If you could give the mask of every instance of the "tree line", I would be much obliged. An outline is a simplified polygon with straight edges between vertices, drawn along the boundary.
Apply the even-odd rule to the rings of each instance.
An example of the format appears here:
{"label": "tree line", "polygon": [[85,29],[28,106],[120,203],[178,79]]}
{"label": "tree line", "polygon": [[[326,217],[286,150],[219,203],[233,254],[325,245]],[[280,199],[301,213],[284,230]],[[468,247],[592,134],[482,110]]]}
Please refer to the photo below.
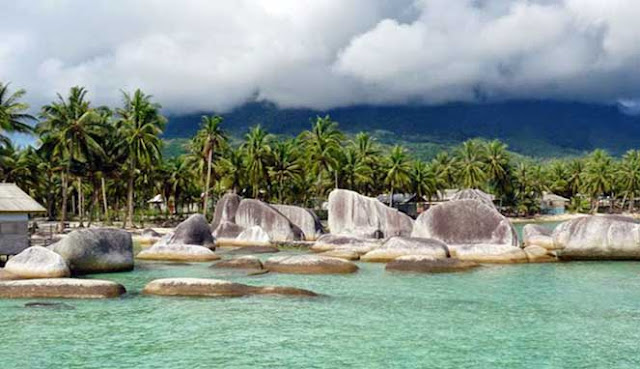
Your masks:
{"label": "tree line", "polygon": [[[539,212],[540,198],[544,192],[551,192],[571,199],[570,209],[582,212],[597,212],[604,197],[609,203],[608,211],[634,210],[634,201],[640,193],[640,150],[631,150],[618,159],[599,149],[576,158],[541,161],[520,156],[509,151],[506,144],[497,140],[471,139],[452,149],[438,153],[431,161],[416,160],[401,146],[383,146],[366,132],[346,135],[329,116],[315,117],[308,129],[295,137],[279,137],[271,134],[259,125],[252,127],[239,142],[224,130],[222,116],[203,116],[199,131],[188,143],[185,154],[168,158],[162,156],[163,143],[161,136],[167,122],[154,98],[140,90],[122,93],[122,101],[119,107],[93,106],[84,87],[75,87],[41,108],[37,116],[28,115],[29,107],[23,101],[25,90],[11,91],[8,84],[0,84],[0,181],[16,183],[47,207],[48,217],[60,219],[61,225],[72,216],[82,223],[99,219],[108,223],[118,221],[127,227],[142,222],[150,212],[147,200],[158,194],[170,205],[161,216],[167,217],[181,213],[188,206],[196,204],[205,215],[210,215],[215,199],[229,191],[275,203],[295,204],[318,208],[333,188],[346,188],[371,196],[399,193],[412,193],[432,201],[446,188],[477,188],[494,194],[505,213],[528,215]],[[34,134],[38,144],[17,149],[6,134],[12,132]]]}

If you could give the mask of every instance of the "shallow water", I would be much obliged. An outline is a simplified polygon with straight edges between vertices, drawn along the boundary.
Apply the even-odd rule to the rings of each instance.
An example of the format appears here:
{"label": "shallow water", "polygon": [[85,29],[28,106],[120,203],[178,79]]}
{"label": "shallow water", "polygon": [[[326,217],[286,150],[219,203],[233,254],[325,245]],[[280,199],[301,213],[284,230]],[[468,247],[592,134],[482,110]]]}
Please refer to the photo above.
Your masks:
{"label": "shallow water", "polygon": [[[275,368],[334,368],[338,367],[393,368],[636,368],[640,367],[640,263],[582,263],[492,266],[461,274],[433,275],[404,275],[385,273],[384,265],[360,263],[361,269],[357,274],[342,276],[310,276],[269,274],[249,277],[239,273],[209,269],[207,264],[167,264],[146,262],[138,264],[135,272],[92,276],[122,282],[130,292],[122,298],[110,300],[63,300],[68,306],[59,309],[50,307],[26,308],[23,304],[37,300],[0,300],[2,368]],[[327,295],[316,299],[268,297],[264,296],[232,299],[147,297],[139,294],[144,284],[153,279],[165,277],[200,277],[221,278],[257,285],[276,284],[306,288]]]}

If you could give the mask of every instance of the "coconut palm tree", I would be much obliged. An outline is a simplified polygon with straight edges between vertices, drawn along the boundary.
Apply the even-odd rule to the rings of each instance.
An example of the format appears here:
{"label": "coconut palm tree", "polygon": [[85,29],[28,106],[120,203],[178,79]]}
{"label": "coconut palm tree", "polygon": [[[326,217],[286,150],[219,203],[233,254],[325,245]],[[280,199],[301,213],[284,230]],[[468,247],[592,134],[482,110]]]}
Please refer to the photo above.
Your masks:
{"label": "coconut palm tree", "polygon": [[623,207],[627,197],[629,200],[629,212],[633,211],[635,199],[640,193],[640,150],[628,150],[623,156],[618,170],[617,177],[621,191],[624,193],[625,199],[622,204]]}
{"label": "coconut palm tree", "polygon": [[221,126],[223,118],[219,116],[203,116],[202,119],[201,127],[196,135],[195,140],[201,148],[203,156],[206,158],[206,165],[207,171],[205,179],[205,183],[203,205],[203,215],[207,215],[210,184],[212,167],[214,156],[219,156],[223,148],[226,144],[227,136]]}
{"label": "coconut palm tree", "polygon": [[605,150],[597,149],[590,154],[586,162],[583,180],[583,190],[591,197],[592,207],[592,213],[597,213],[599,205],[599,198],[613,189],[614,178],[616,170],[614,166],[614,162],[611,156]]}
{"label": "coconut palm tree", "polygon": [[285,141],[283,142],[276,142],[272,148],[272,155],[273,159],[272,164],[269,168],[269,174],[272,180],[277,186],[277,201],[281,203],[284,199],[284,192],[285,188],[292,188],[294,183],[296,182],[303,173],[301,162],[296,149],[298,145],[296,141]]}
{"label": "coconut palm tree", "polygon": [[411,188],[414,193],[421,198],[425,198],[430,201],[432,197],[437,196],[438,192],[443,189],[438,180],[433,167],[422,161],[417,160],[413,162],[410,173]]}
{"label": "coconut palm tree", "polygon": [[26,93],[25,89],[20,89],[12,93],[9,90],[9,84],[4,84],[0,81],[0,146],[6,146],[10,144],[9,137],[4,133],[31,133],[34,129],[25,122],[36,120],[32,115],[25,113],[30,107],[25,103],[19,101]]}
{"label": "coconut palm tree", "polygon": [[246,169],[248,173],[249,181],[252,188],[254,198],[258,197],[262,183],[267,182],[267,189],[270,188],[268,170],[272,156],[270,143],[273,138],[270,134],[259,125],[251,129],[245,136],[245,141],[242,146],[245,156]]}
{"label": "coconut palm tree", "polygon": [[134,184],[137,175],[149,169],[153,165],[161,160],[161,150],[162,142],[159,137],[167,120],[160,113],[161,106],[151,101],[152,95],[147,95],[138,89],[132,94],[122,91],[124,105],[116,110],[119,119],[116,126],[122,138],[122,146],[126,156],[127,186],[127,210],[123,224],[123,227],[133,226],[134,204]]}
{"label": "coconut palm tree", "polygon": [[485,163],[486,153],[483,146],[477,140],[469,140],[464,142],[456,152],[456,170],[459,181],[463,188],[481,188],[487,179],[487,167]]}
{"label": "coconut palm tree", "polygon": [[391,150],[387,158],[386,157],[387,163],[385,174],[385,182],[389,187],[390,191],[389,206],[393,206],[393,197],[395,189],[403,189],[410,183],[410,169],[411,171],[410,163],[407,156],[406,151],[403,147],[396,145]]}
{"label": "coconut palm tree", "polygon": [[241,190],[245,183],[245,164],[243,152],[241,149],[237,149],[229,148],[224,155],[219,163],[219,169],[226,187],[234,193],[238,193]]}
{"label": "coconut palm tree", "polygon": [[308,157],[308,162],[312,171],[317,177],[317,195],[321,193],[322,178],[323,174],[330,175],[333,171],[335,184],[336,188],[338,184],[338,168],[341,146],[343,135],[338,129],[338,123],[331,120],[330,116],[316,117],[316,120],[312,127],[311,131],[306,131],[302,133],[301,138],[304,143]]}
{"label": "coconut palm tree", "polygon": [[507,150],[507,145],[498,140],[493,140],[487,144],[485,149],[486,153],[486,162],[487,176],[493,188],[501,200],[507,193],[511,184],[511,179],[510,156]]}
{"label": "coconut palm tree", "polygon": [[432,161],[431,165],[435,171],[436,177],[438,181],[443,187],[447,188],[451,188],[455,185],[456,173],[456,162],[455,158],[451,156],[445,151],[444,151],[437,154],[436,156]]}

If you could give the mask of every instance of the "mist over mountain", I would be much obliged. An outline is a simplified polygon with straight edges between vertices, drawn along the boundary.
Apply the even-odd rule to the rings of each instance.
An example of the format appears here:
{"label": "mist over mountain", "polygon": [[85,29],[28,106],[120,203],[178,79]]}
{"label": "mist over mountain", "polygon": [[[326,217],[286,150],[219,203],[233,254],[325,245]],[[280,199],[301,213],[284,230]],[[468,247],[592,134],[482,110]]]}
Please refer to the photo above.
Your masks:
{"label": "mist over mountain", "polygon": [[[424,158],[430,154],[421,149],[426,145],[434,147],[449,147],[470,138],[477,137],[502,140],[509,144],[511,150],[534,157],[547,157],[578,154],[601,147],[618,156],[629,149],[640,147],[640,117],[629,114],[619,106],[571,102],[547,101],[512,101],[495,103],[455,103],[433,106],[370,106],[362,105],[325,110],[299,109],[281,109],[271,103],[249,103],[224,114],[224,127],[234,136],[241,136],[253,125],[260,124],[274,134],[295,135],[310,127],[310,119],[327,114],[340,124],[340,129],[348,133],[363,131],[371,132],[383,143],[401,143]],[[196,114],[171,116],[165,134],[166,138],[190,137],[197,131],[202,115],[216,112],[204,112]]]}

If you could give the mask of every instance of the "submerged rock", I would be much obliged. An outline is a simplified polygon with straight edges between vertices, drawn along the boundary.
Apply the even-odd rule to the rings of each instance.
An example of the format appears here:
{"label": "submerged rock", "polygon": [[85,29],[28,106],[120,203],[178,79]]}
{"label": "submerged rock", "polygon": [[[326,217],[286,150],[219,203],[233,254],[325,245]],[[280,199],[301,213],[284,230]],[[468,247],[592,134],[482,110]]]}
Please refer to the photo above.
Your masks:
{"label": "submerged rock", "polygon": [[71,273],[64,259],[59,254],[40,246],[33,246],[26,249],[19,254],[9,259],[5,266],[5,271],[22,278],[56,278],[69,277]]}
{"label": "submerged rock", "polygon": [[448,258],[449,259],[435,259],[426,255],[410,255],[399,257],[387,264],[385,268],[388,271],[423,273],[446,273],[466,271],[478,267],[478,263],[471,261],[466,261]]}
{"label": "submerged rock", "polygon": [[205,217],[201,214],[194,214],[177,226],[173,234],[166,244],[198,245],[212,249],[215,249],[215,242],[208,223],[207,222]]}
{"label": "submerged rock", "polygon": [[303,233],[299,228],[291,223],[287,217],[270,205],[255,199],[242,199],[236,213],[236,224],[246,229],[255,226],[259,226],[268,234],[271,241],[278,242],[296,241],[303,239]]}
{"label": "submerged rock", "polygon": [[273,257],[266,260],[264,264],[265,268],[273,272],[295,274],[343,274],[356,272],[358,269],[357,265],[349,261],[337,258],[317,255],[297,255],[295,256],[285,256]]}
{"label": "submerged rock", "polygon": [[243,247],[238,247],[231,250],[225,252],[225,254],[258,254],[273,253],[277,253],[281,251],[275,246],[241,246]]}
{"label": "submerged rock", "polygon": [[66,304],[62,303],[40,302],[31,302],[24,305],[27,308],[41,308],[59,310],[74,310],[75,308],[76,307]]}
{"label": "submerged rock", "polygon": [[225,260],[220,261],[212,265],[213,268],[219,268],[242,269],[255,269],[259,270],[263,269],[263,265],[259,258],[252,256],[241,256],[236,258]]}
{"label": "submerged rock", "polygon": [[189,278],[169,278],[155,280],[147,284],[143,289],[143,293],[149,295],[172,296],[216,297],[239,297],[253,295],[276,295],[289,296],[312,297],[319,296],[311,291],[291,287],[269,286],[253,286],[221,280],[213,279]]}
{"label": "submerged rock", "polygon": [[494,263],[498,264],[507,263],[528,263],[528,258],[525,252],[518,247],[507,245],[485,244],[474,244],[472,245],[449,245],[449,248],[452,258],[457,258],[461,260],[465,260],[474,261],[480,263]]}
{"label": "submerged rock", "polygon": [[335,234],[369,238],[386,238],[394,236],[410,236],[414,221],[407,215],[385,205],[376,199],[364,196],[352,191],[339,189],[335,189],[330,193],[328,203],[328,223],[331,233]]}
{"label": "submerged rock", "polygon": [[128,271],[134,268],[132,236],[124,230],[101,228],[91,228],[73,231],[58,242],[50,246],[49,249],[62,256],[66,262],[72,274],[83,274]]}
{"label": "submerged rock", "polygon": [[221,258],[208,248],[197,245],[191,245],[177,244],[169,245],[157,244],[141,252],[135,257],[144,260],[163,260],[174,261],[197,262],[203,262],[217,260]]}
{"label": "submerged rock", "polygon": [[291,223],[301,229],[304,235],[304,240],[313,241],[322,235],[323,231],[323,228],[317,215],[311,210],[297,206],[287,205],[271,205],[277,210],[287,217]]}
{"label": "submerged rock", "polygon": [[549,250],[554,250],[555,246],[552,235],[553,231],[543,226],[536,224],[526,224],[523,229],[523,242],[525,246],[539,246]]}
{"label": "submerged rock", "polygon": [[559,258],[565,260],[640,260],[640,225],[633,218],[620,216],[588,216],[568,221],[557,226],[553,233],[553,238]]}
{"label": "submerged rock", "polygon": [[440,241],[433,239],[402,237],[392,237],[383,244],[382,246],[367,253],[360,258],[362,261],[377,262],[389,262],[401,256],[412,255],[419,255],[428,256],[437,259],[447,258],[449,254],[447,245]]}
{"label": "submerged rock", "polygon": [[34,279],[14,281],[0,281],[0,298],[111,298],[120,296],[126,292],[125,288],[121,285],[111,281],[88,279],[58,278],[52,278],[48,279]]}
{"label": "submerged rock", "polygon": [[[226,193],[222,198],[218,200],[215,207],[213,219],[211,225],[211,229],[215,231],[224,223],[229,223],[234,224],[237,210],[242,198],[236,194],[230,193]],[[215,236],[218,237],[225,237],[223,236]]]}

